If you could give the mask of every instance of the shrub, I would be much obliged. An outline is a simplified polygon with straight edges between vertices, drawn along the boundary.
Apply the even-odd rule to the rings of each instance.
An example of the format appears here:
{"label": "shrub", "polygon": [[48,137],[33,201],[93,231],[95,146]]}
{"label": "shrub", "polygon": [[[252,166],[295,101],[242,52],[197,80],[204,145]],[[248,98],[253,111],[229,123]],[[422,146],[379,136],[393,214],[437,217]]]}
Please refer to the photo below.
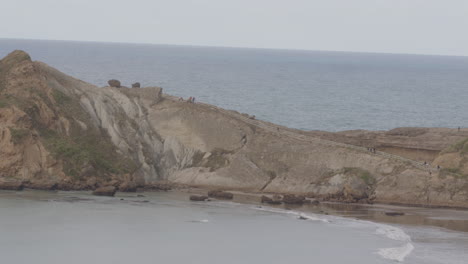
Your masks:
{"label": "shrub", "polygon": [[22,142],[29,134],[29,131],[26,129],[20,129],[10,128],[11,137],[14,144],[18,144]]}

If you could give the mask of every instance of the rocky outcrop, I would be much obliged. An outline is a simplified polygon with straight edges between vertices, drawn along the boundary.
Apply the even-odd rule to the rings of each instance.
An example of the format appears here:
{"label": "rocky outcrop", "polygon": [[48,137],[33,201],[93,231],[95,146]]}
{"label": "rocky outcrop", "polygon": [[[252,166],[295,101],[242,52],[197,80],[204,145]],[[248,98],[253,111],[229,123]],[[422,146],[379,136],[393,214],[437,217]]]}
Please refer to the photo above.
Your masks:
{"label": "rocky outcrop", "polygon": [[120,81],[113,79],[112,79],[108,81],[109,86],[111,87],[120,88],[121,86],[121,85]]}
{"label": "rocky outcrop", "polygon": [[0,190],[11,190],[18,191],[23,189],[24,187],[22,182],[16,181],[1,181],[0,184]]}
{"label": "rocky outcrop", "polygon": [[121,183],[118,188],[119,191],[122,192],[136,192],[137,190],[137,186],[134,182],[130,182],[126,181],[128,182]]}
{"label": "rocky outcrop", "polygon": [[93,195],[100,196],[114,196],[116,192],[117,188],[113,186],[106,186],[104,187],[100,187],[93,191]]}
{"label": "rocky outcrop", "polygon": [[283,202],[279,199],[271,198],[267,196],[263,195],[261,197],[261,203],[265,203],[275,205],[281,204]]}
{"label": "rocky outcrop", "polygon": [[306,200],[305,196],[301,195],[287,194],[283,196],[282,202],[286,204],[304,204]]}
{"label": "rocky outcrop", "polygon": [[220,199],[224,199],[228,200],[233,199],[233,194],[229,192],[217,190],[213,190],[208,192],[208,197],[211,197]]}
{"label": "rocky outcrop", "polygon": [[132,88],[140,88],[140,84],[141,83],[137,82],[132,84]]}
{"label": "rocky outcrop", "polygon": [[192,195],[188,198],[192,201],[204,201],[208,200],[209,197],[208,196],[200,195]]}
{"label": "rocky outcrop", "polygon": [[[213,189],[224,189],[301,195],[339,201],[397,203],[430,206],[453,206],[468,207],[468,179],[465,175],[464,148],[437,154],[431,166],[423,166],[413,154],[416,148],[436,152],[453,140],[462,138],[462,134],[455,135],[450,131],[431,129],[398,129],[386,132],[369,132],[349,131],[340,133],[308,132],[283,127],[203,103],[190,104],[163,93],[160,87],[146,87],[138,89],[94,86],[66,75],[40,62],[33,62],[27,53],[16,51],[0,61],[0,180],[35,183],[56,183],[56,188],[89,190],[110,185],[124,189],[134,189],[133,185],[147,189],[168,190],[175,185],[195,186]],[[384,146],[398,148],[396,152],[382,151]],[[435,161],[443,165],[439,171],[433,166]],[[365,147],[376,147],[376,153],[368,151]]]}

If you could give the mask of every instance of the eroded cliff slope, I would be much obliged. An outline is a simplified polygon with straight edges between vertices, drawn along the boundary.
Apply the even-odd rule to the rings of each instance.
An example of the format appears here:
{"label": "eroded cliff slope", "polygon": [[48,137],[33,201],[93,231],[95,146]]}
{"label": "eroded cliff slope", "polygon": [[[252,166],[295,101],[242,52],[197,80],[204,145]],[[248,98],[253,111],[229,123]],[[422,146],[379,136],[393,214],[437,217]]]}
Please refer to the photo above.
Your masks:
{"label": "eroded cliff slope", "polygon": [[100,88],[68,76],[40,62],[33,62],[27,53],[15,51],[0,62],[0,181],[21,182],[28,186],[37,188],[55,186],[62,189],[89,189],[110,184],[118,186],[142,186],[163,181],[199,186],[269,192],[299,193],[346,201],[375,201],[406,204],[468,207],[468,178],[461,174],[438,170],[399,156],[377,151],[373,153],[364,148],[320,138],[316,135],[290,129],[250,118],[245,115],[204,104],[191,104],[161,93],[161,88],[149,87],[136,89],[104,87]]}

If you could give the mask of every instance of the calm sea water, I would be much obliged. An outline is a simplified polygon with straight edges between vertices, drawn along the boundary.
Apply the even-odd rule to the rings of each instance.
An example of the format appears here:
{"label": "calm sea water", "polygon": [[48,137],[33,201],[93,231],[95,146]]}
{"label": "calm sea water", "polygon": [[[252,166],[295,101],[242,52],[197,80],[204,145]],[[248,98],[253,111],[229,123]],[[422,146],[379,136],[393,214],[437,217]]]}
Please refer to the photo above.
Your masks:
{"label": "calm sea water", "polygon": [[144,86],[162,86],[167,93],[184,97],[195,96],[197,100],[255,115],[261,119],[300,129],[336,131],[354,129],[381,130],[404,126],[448,127],[468,126],[468,57],[458,57],[331,52],[274,50],[152,45],[20,40],[0,40],[0,57],[16,49],[24,49],[36,60],[43,61],[68,74],[99,86],[105,86],[108,79],[117,78],[127,87],[138,80]]}
{"label": "calm sea water", "polygon": [[[123,194],[119,197],[95,197],[83,192],[57,192],[26,191],[20,192],[0,191],[0,251],[3,263],[33,263],[38,264],[73,263],[174,263],[178,264],[219,263],[235,264],[246,263],[266,264],[301,263],[321,263],[340,264],[344,263],[385,264],[400,262],[415,264],[451,264],[466,263],[468,240],[467,234],[423,227],[399,227],[327,215],[307,214],[273,208],[227,202],[196,203],[188,201],[188,194],[172,193],[145,193],[145,197],[138,197],[134,194]],[[305,216],[308,220],[298,220],[299,215]]]}

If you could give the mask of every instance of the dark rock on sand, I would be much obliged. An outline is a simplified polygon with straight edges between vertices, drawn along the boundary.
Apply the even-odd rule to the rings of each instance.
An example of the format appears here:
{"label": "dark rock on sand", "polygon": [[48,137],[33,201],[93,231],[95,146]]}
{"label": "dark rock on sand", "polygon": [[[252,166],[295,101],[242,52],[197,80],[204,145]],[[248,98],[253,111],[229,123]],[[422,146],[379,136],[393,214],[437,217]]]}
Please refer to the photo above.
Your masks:
{"label": "dark rock on sand", "polygon": [[306,200],[305,197],[306,196],[290,194],[286,194],[285,196],[284,194],[282,201],[286,204],[304,204]]}
{"label": "dark rock on sand", "polygon": [[132,88],[140,88],[140,84],[141,83],[137,82],[132,84]]}
{"label": "dark rock on sand", "polygon": [[5,182],[0,182],[0,190],[14,190],[18,191],[23,189],[23,187],[24,187],[22,182],[14,181],[9,181]]}
{"label": "dark rock on sand", "polygon": [[29,183],[25,183],[24,187],[27,188],[38,190],[57,190],[59,185],[55,182],[27,182]]}
{"label": "dark rock on sand", "polygon": [[384,213],[388,216],[402,216],[405,214],[402,212],[386,212]]}
{"label": "dark rock on sand", "polygon": [[136,192],[137,190],[137,185],[135,183],[131,182],[125,182],[119,185],[119,191],[124,192]]}
{"label": "dark rock on sand", "polygon": [[145,189],[150,190],[163,191],[167,191],[172,190],[174,185],[169,183],[154,183],[145,186]]}
{"label": "dark rock on sand", "polygon": [[108,81],[109,86],[112,87],[120,88],[121,86],[121,85],[120,81],[119,81],[115,79],[112,79]]}
{"label": "dark rock on sand", "polygon": [[261,200],[262,203],[273,204],[280,204],[282,203],[281,200],[262,195]]}
{"label": "dark rock on sand", "polygon": [[311,201],[310,199],[310,204],[315,205],[321,204],[320,203],[320,201],[316,199],[312,199]]}
{"label": "dark rock on sand", "polygon": [[208,192],[208,196],[211,197],[221,199],[233,199],[233,194],[228,192],[217,190],[213,190]]}
{"label": "dark rock on sand", "polygon": [[191,201],[204,201],[208,200],[208,196],[200,195],[191,195],[190,198]]}
{"label": "dark rock on sand", "polygon": [[93,193],[93,195],[102,196],[114,196],[116,192],[116,187],[112,186],[104,186],[106,187],[101,187],[96,189]]}

